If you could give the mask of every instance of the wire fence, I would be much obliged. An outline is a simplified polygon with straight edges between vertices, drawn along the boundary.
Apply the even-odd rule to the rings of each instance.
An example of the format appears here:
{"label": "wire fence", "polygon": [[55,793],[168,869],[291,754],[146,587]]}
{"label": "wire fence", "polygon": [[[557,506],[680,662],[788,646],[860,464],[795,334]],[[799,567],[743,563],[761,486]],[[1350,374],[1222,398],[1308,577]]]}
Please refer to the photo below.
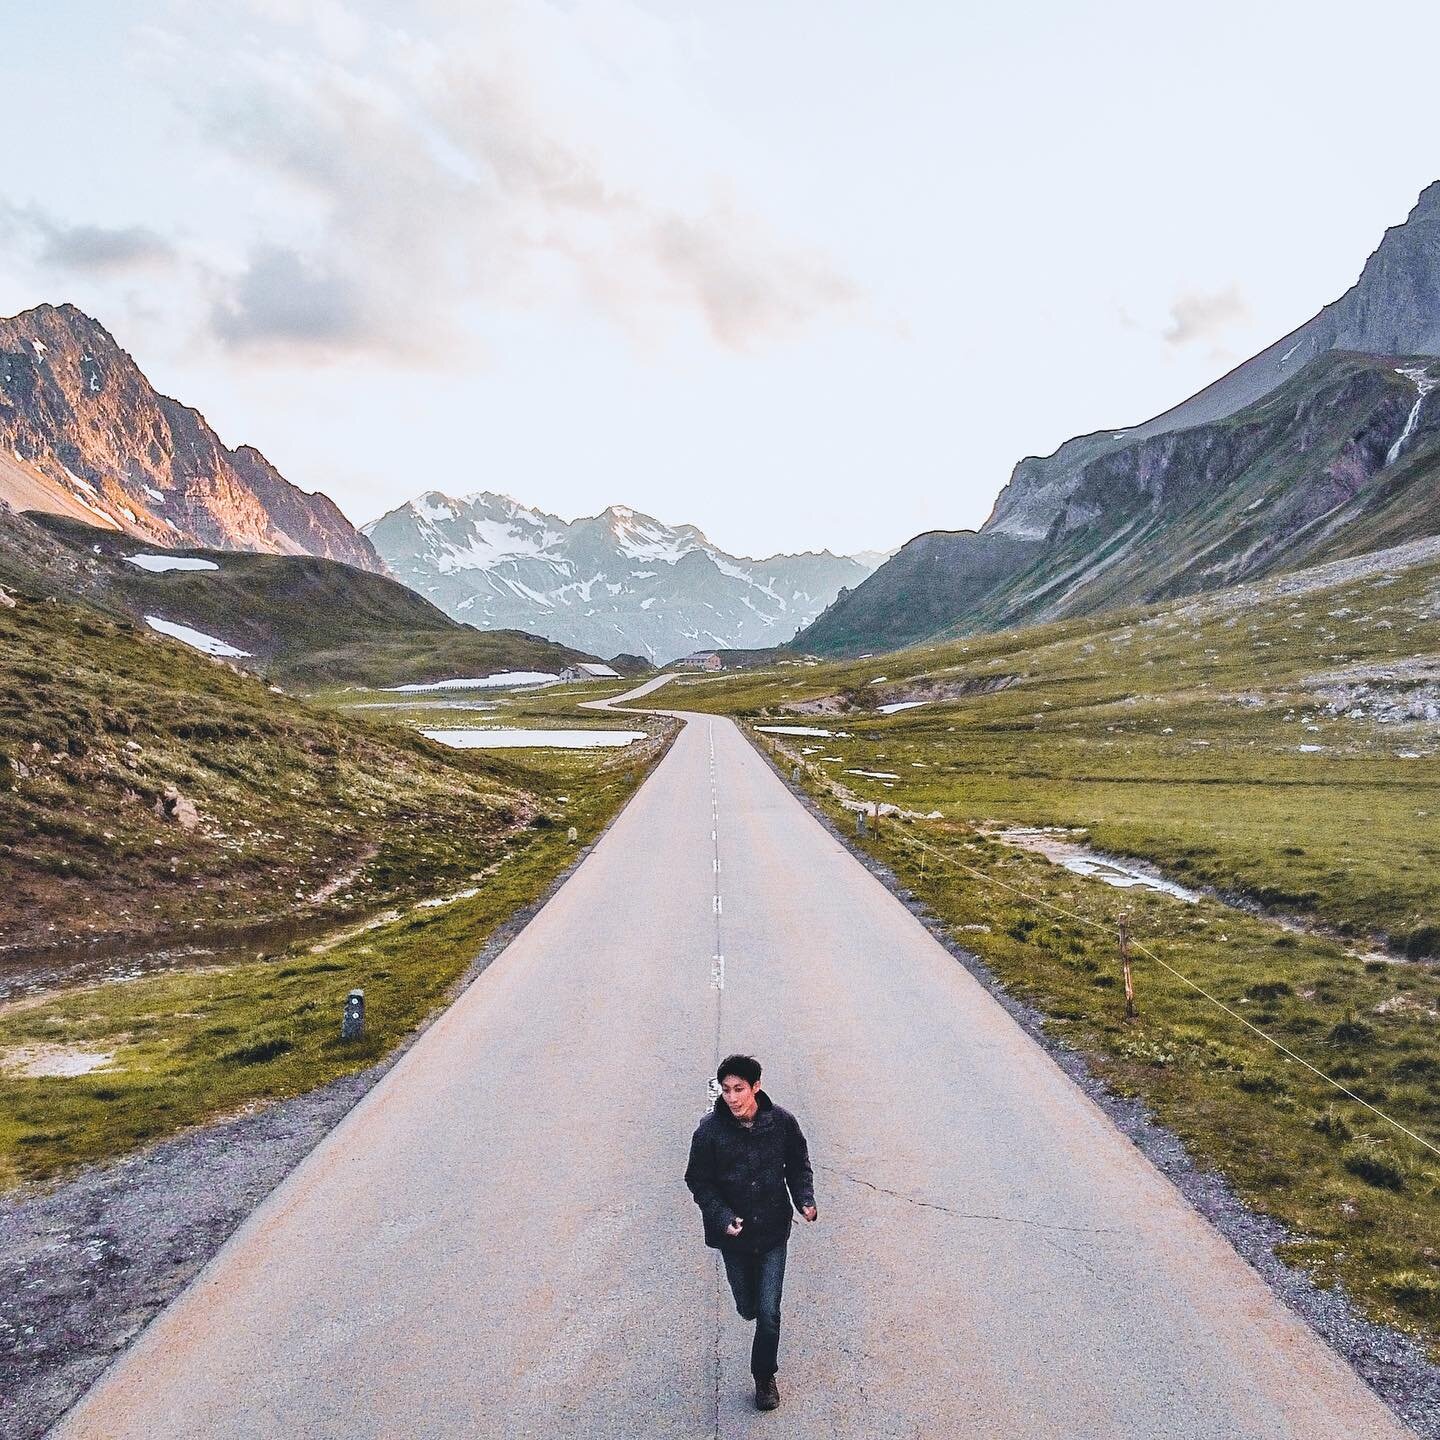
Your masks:
{"label": "wire fence", "polygon": [[[1193,979],[1159,956],[1151,948],[1131,937],[1130,946],[1279,1052],[1343,1095],[1436,1156],[1440,1156],[1440,1147],[1362,1097],[1228,1005]],[[1117,933],[1113,926],[1058,905],[965,862],[913,835],[893,828],[891,834],[945,864],[990,885],[1004,889],[1032,904],[1111,936]]]}

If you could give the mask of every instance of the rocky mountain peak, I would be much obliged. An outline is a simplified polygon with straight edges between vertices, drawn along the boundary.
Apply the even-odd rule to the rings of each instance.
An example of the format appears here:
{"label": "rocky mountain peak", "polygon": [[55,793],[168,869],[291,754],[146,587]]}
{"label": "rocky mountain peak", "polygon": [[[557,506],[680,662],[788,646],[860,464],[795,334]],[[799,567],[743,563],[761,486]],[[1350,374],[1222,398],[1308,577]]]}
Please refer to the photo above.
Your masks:
{"label": "rocky mountain peak", "polygon": [[325,556],[379,572],[379,556],[326,496],[303,492],[286,480],[254,446],[228,450],[198,411],[154,390],[134,360],[100,322],[71,304],[45,304],[0,320],[0,496],[16,510],[46,510],[125,531],[158,543]]}
{"label": "rocky mountain peak", "polygon": [[1440,178],[1428,184],[1421,192],[1411,216],[1422,210],[1440,210]]}

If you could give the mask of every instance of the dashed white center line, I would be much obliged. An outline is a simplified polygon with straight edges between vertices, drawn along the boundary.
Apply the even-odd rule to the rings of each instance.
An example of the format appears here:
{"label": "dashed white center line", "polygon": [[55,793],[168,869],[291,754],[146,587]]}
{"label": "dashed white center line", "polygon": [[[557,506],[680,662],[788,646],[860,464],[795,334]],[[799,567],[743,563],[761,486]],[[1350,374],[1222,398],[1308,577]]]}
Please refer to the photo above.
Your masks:
{"label": "dashed white center line", "polygon": [[[712,827],[710,836],[712,844],[712,867],[714,878],[713,911],[715,918],[714,948],[711,973],[711,987],[717,992],[716,1013],[715,1060],[719,1061],[719,1042],[721,1031],[721,1006],[725,984],[725,961],[721,944],[721,916],[723,912],[720,877],[722,870],[718,843],[719,815],[713,720],[708,725],[709,755],[709,779],[711,796]],[[718,1083],[713,1077],[707,1081],[707,1105],[712,1108],[720,1093]]]}

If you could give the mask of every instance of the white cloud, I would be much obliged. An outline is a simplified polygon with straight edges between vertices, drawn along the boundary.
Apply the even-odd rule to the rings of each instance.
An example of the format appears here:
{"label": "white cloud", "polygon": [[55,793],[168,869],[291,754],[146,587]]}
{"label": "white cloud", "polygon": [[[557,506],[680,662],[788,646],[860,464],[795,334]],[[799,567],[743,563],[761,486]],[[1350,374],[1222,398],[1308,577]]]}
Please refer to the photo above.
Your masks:
{"label": "white cloud", "polygon": [[1162,338],[1168,345],[1181,346],[1202,340],[1214,342],[1226,332],[1251,320],[1250,307],[1234,284],[1213,292],[1189,291],[1181,294],[1171,305],[1169,323],[1162,333]]}
{"label": "white cloud", "polygon": [[465,307],[534,309],[580,298],[631,333],[652,335],[686,314],[698,317],[720,345],[738,350],[798,331],[858,303],[858,289],[830,260],[784,238],[725,198],[722,177],[659,196],[653,187],[655,163],[591,141],[586,122],[611,135],[626,79],[607,68],[606,45],[653,50],[664,43],[653,20],[624,0],[582,4],[575,11],[519,0],[427,8],[451,27],[435,39],[381,24],[334,0],[319,0],[300,9],[251,0],[256,27],[221,58],[203,13],[178,20],[162,46],[168,58],[156,81],[168,85],[181,112],[255,196],[246,219],[260,217],[240,262],[215,266],[210,311],[214,334],[229,347],[298,350],[316,356],[371,352],[391,361],[443,360],[466,349]]}
{"label": "white cloud", "polygon": [[16,206],[0,200],[0,232],[12,253],[24,254],[32,263],[44,269],[70,273],[102,275],[170,262],[176,258],[173,245],[153,229],[143,225],[109,226],[65,221],[36,205]]}

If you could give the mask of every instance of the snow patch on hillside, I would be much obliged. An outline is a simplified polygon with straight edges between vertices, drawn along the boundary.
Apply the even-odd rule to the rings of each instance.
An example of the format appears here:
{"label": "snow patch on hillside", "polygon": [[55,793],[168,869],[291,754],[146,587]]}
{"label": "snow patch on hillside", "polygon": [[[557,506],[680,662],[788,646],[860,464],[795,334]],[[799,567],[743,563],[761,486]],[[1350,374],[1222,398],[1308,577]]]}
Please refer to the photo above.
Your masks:
{"label": "snow patch on hillside", "polygon": [[431,492],[416,498],[410,502],[411,508],[424,519],[432,521],[439,520],[453,520],[457,518],[455,510],[437,494]]}
{"label": "snow patch on hillside", "polygon": [[209,655],[230,658],[248,657],[251,653],[192,627],[151,615],[145,615],[145,621],[153,630],[182,642]]}
{"label": "snow patch on hillside", "polygon": [[151,573],[166,573],[172,571],[216,571],[220,568],[216,562],[198,558],[140,553],[126,557],[128,562]]}

